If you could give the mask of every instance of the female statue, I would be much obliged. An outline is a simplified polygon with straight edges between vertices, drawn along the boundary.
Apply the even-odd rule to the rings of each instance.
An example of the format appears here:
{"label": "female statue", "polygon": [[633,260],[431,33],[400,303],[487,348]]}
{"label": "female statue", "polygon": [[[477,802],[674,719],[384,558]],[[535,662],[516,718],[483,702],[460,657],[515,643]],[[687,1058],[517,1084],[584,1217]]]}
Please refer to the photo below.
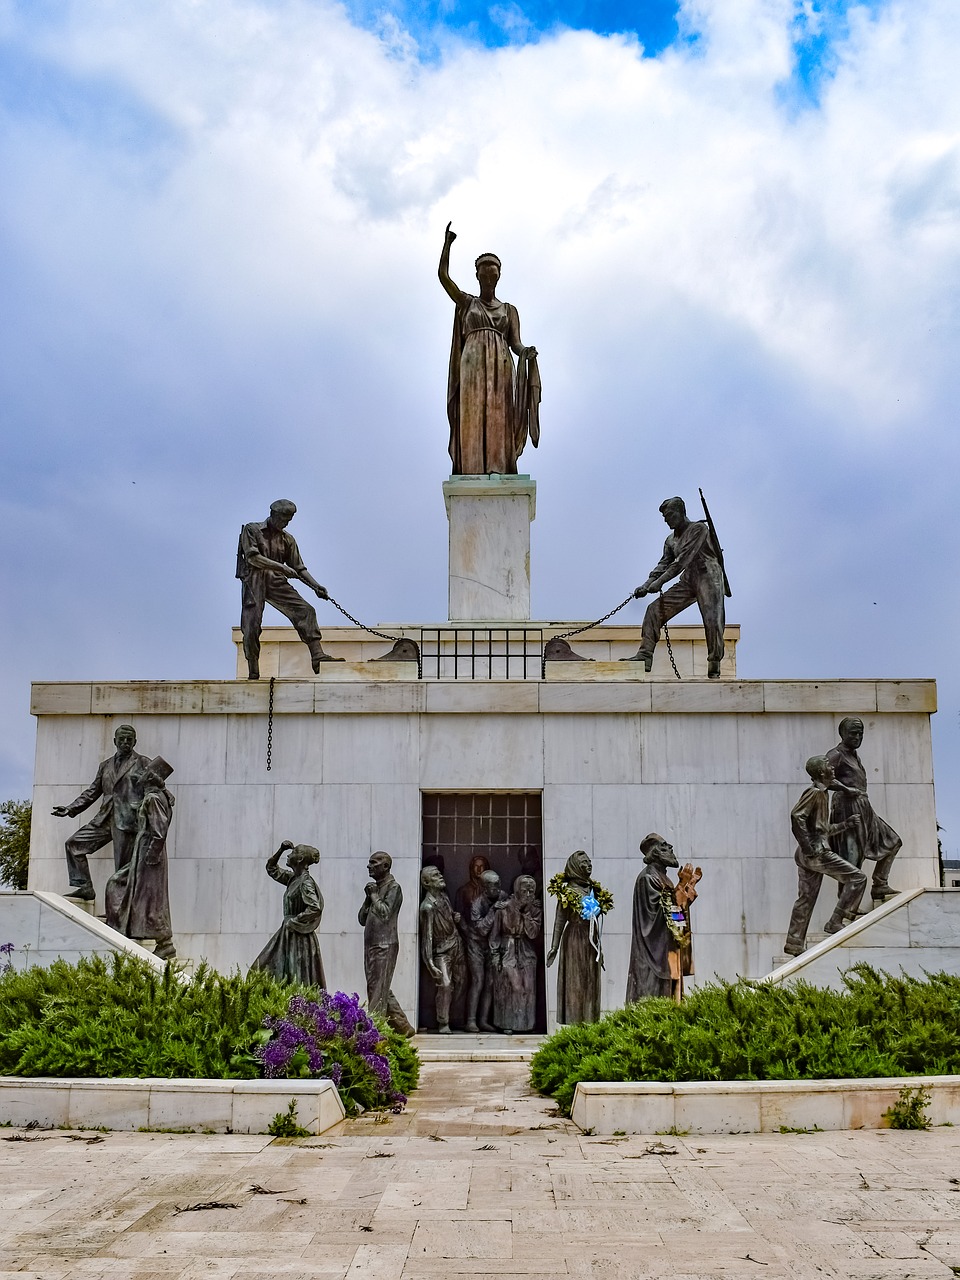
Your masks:
{"label": "female statue", "polygon": [[536,1018],[536,987],[538,948],[537,941],[542,933],[542,909],[538,900],[536,880],[529,875],[520,875],[514,881],[513,894],[493,916],[490,945],[493,967],[493,1024],[506,1033],[531,1031]]}
{"label": "female statue", "polygon": [[568,857],[564,870],[551,880],[548,891],[558,899],[551,949],[546,959],[549,968],[559,953],[557,985],[557,1021],[562,1024],[597,1021],[600,1015],[603,960],[599,936],[599,922],[604,908],[592,913],[590,904],[584,909],[584,900],[605,892],[592,878],[592,862],[584,850],[578,850]]}
{"label": "female statue", "polygon": [[[324,988],[326,984],[319,944],[315,933],[321,921],[324,904],[318,885],[309,872],[309,867],[319,862],[320,854],[314,847],[285,840],[266,863],[266,872],[273,879],[286,886],[283,901],[284,920],[280,928],[253,963],[252,968],[266,970],[276,978]],[[287,868],[279,867],[279,860],[284,851],[288,851]]]}
{"label": "female statue", "polygon": [[[536,348],[522,345],[517,308],[498,300],[495,293],[501,270],[500,260],[493,253],[483,253],[474,263],[480,288],[479,298],[462,292],[449,275],[450,248],[456,236],[448,222],[438,270],[440,282],[456,306],[449,367],[447,403],[450,432],[449,450],[454,475],[517,474],[517,460],[529,436],[535,448],[538,444],[540,387]],[[511,350],[518,355],[518,369],[514,369]]]}

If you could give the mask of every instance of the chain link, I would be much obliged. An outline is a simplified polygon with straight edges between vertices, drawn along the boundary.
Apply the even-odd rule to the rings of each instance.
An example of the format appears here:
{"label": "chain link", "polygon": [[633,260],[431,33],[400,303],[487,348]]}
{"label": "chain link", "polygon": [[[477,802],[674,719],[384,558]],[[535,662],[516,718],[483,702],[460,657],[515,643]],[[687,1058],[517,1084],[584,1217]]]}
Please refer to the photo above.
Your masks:
{"label": "chain link", "polygon": [[[682,679],[674,657],[669,631],[667,624],[663,622],[663,630],[670,662],[674,672],[675,676],[678,681]],[[663,602],[663,593],[661,588],[659,593],[661,602]]]}
{"label": "chain link", "polygon": [[[602,617],[596,620],[551,637],[551,639],[566,639],[602,624],[621,610],[635,597],[632,592],[627,598]],[[546,680],[546,657],[542,654],[541,661],[541,679]]]}
{"label": "chain link", "polygon": [[272,766],[273,734],[274,701],[275,685],[275,677],[271,676],[269,684],[268,719],[266,761],[266,770],[271,772]]}

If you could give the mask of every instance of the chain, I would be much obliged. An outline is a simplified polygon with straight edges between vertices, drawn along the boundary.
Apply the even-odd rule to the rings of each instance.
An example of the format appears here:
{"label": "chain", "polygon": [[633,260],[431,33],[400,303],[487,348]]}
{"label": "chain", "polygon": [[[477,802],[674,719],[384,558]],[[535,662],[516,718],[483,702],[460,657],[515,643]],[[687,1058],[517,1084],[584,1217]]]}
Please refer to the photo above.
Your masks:
{"label": "chain", "polygon": [[[553,639],[565,639],[602,624],[621,610],[635,597],[632,591],[626,599],[602,617],[596,620],[551,637]],[[542,656],[541,665],[541,678],[546,680],[546,659]]]}
{"label": "chain", "polygon": [[274,686],[276,682],[276,676],[270,676],[270,699],[266,709],[266,772],[269,773],[274,763]]}
{"label": "chain", "polygon": [[[667,624],[664,621],[663,628],[669,659],[674,672],[675,676],[678,681],[682,679],[674,657],[669,631]],[[659,593],[661,602],[663,601],[663,593],[661,588]]]}
{"label": "chain", "polygon": [[272,766],[273,734],[274,701],[275,683],[275,677],[271,676],[269,686],[268,719],[266,761],[266,770],[271,772]]}
{"label": "chain", "polygon": [[[333,597],[328,595],[327,600],[354,625],[370,634],[386,640],[390,640],[396,643],[401,637],[391,635],[364,625],[340,605]],[[418,679],[422,679],[422,655],[418,644],[417,653]]]}

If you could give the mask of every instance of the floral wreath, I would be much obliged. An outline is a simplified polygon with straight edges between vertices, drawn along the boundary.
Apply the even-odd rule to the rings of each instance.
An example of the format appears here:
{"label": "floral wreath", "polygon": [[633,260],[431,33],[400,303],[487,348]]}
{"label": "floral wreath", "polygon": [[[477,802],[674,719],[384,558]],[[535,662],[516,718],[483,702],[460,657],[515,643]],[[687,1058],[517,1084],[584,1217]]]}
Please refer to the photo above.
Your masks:
{"label": "floral wreath", "polygon": [[589,919],[604,915],[613,909],[614,901],[612,893],[595,880],[588,880],[589,890],[586,894],[577,892],[563,872],[558,872],[550,880],[547,887],[548,893],[557,899],[559,906],[567,910],[574,916]]}

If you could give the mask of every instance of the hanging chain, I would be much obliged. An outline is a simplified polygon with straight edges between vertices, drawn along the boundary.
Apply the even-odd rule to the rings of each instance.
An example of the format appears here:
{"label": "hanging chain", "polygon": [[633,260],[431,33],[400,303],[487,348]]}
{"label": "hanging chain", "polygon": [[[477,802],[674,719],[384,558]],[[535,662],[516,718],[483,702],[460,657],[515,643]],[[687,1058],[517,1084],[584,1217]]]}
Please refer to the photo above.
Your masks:
{"label": "hanging chain", "polygon": [[[551,637],[551,639],[566,639],[600,625],[620,611],[635,597],[632,592],[627,598],[606,614],[599,619]],[[541,655],[541,678],[546,680],[546,657]]]}
{"label": "hanging chain", "polygon": [[379,631],[365,625],[360,622],[348,612],[335,600],[331,596],[327,596],[327,600],[352,623],[359,628],[377,637],[396,642],[397,640],[403,638]]}
{"label": "hanging chain", "polygon": [[271,676],[269,684],[268,719],[266,760],[266,771],[272,771],[273,731],[275,677]]}
{"label": "hanging chain", "polygon": [[[664,621],[663,628],[669,659],[674,672],[675,676],[678,681],[682,679],[674,657],[669,631],[667,624]],[[661,602],[663,602],[663,593],[661,588],[659,593]]]}
{"label": "hanging chain", "polygon": [[[328,595],[327,600],[354,625],[370,634],[386,640],[390,640],[395,643],[404,637],[391,635],[364,625],[346,610],[332,597]],[[418,679],[422,679],[422,657],[420,646],[417,644],[417,659]]]}

